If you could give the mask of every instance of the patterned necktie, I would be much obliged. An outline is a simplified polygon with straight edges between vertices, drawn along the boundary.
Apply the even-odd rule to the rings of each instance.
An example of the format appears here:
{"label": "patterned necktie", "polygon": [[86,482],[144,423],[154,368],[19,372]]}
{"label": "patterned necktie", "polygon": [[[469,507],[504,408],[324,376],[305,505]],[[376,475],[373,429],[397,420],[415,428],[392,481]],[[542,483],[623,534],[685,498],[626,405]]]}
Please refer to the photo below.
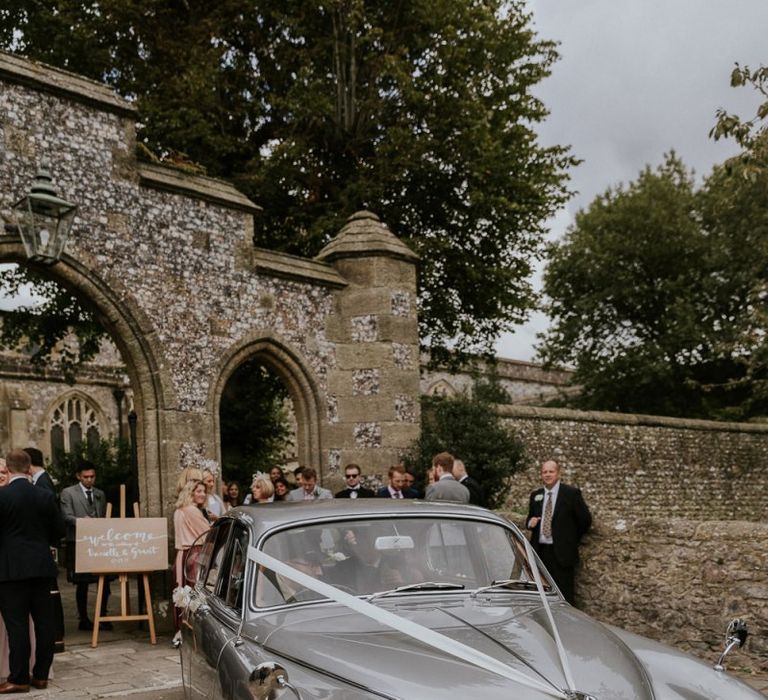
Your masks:
{"label": "patterned necktie", "polygon": [[553,514],[552,499],[552,494],[551,491],[547,493],[547,499],[544,511],[542,529],[542,535],[547,538],[552,538],[552,518]]}
{"label": "patterned necktie", "polygon": [[89,488],[89,490],[86,490],[86,496],[89,506],[93,506],[93,497],[92,492]]}

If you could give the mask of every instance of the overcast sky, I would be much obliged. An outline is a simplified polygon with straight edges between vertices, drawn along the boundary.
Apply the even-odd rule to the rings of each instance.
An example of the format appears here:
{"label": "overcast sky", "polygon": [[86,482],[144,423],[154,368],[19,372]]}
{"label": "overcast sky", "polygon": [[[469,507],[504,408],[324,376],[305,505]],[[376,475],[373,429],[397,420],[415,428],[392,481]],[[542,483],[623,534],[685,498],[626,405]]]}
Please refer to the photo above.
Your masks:
{"label": "overcast sky", "polygon": [[[537,91],[552,114],[539,131],[543,144],[570,144],[574,155],[585,161],[572,172],[571,186],[579,192],[551,223],[551,237],[559,238],[573,219],[573,215],[611,185],[634,180],[645,164],[660,165],[664,153],[674,148],[688,166],[694,168],[699,176],[706,175],[713,165],[736,153],[732,143],[708,139],[719,106],[751,118],[758,99],[750,88],[730,88],[729,77],[736,62],[754,67],[767,62],[768,0],[528,0],[539,36],[559,41],[561,60],[554,66],[553,73]],[[503,336],[496,347],[501,357],[525,360],[533,358],[535,334],[547,327],[547,318],[538,313],[516,333]]]}

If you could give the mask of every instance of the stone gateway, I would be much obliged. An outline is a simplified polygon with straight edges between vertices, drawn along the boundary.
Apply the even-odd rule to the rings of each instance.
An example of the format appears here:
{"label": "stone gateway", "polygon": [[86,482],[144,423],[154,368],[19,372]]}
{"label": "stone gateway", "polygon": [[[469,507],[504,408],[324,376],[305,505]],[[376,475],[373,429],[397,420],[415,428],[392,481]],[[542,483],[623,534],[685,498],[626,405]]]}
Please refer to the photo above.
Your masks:
{"label": "stone gateway", "polygon": [[[49,275],[87,301],[118,347],[132,387],[138,428],[140,490],[144,516],[166,516],[171,511],[177,474],[185,465],[219,459],[218,421],[220,397],[228,378],[242,362],[255,357],[282,379],[290,393],[296,415],[298,460],[319,470],[323,482],[332,485],[342,463],[364,463],[368,473],[383,473],[418,436],[420,423],[418,331],[416,309],[416,255],[370,212],[356,213],[314,260],[262,250],[253,246],[254,216],[259,208],[226,183],[136,161],[135,108],[97,82],[0,53],[0,218],[12,222],[11,207],[28,189],[40,162],[47,161],[59,193],[80,207],[62,259],[47,269]],[[9,226],[0,230],[0,262],[28,264],[20,238]]]}

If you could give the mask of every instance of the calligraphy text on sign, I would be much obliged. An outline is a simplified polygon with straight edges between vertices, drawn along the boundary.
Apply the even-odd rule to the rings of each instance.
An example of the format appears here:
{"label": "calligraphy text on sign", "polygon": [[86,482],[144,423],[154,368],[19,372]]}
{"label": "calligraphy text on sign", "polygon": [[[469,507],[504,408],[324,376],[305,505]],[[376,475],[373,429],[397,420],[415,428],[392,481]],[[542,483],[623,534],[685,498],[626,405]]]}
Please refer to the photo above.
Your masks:
{"label": "calligraphy text on sign", "polygon": [[167,520],[163,518],[78,518],[76,524],[76,572],[104,573],[141,572],[166,569],[168,565],[168,543]]}

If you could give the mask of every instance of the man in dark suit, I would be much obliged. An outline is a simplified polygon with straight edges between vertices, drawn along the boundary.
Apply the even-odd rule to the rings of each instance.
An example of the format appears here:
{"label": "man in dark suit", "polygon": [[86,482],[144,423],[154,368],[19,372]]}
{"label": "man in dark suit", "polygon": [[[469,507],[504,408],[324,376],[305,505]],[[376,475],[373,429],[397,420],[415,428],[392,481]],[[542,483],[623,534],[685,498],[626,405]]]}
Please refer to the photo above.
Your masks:
{"label": "man in dark suit", "polygon": [[527,528],[531,530],[531,543],[568,602],[574,605],[574,582],[575,568],[579,559],[578,546],[582,536],[590,529],[592,517],[579,489],[560,482],[560,467],[553,459],[542,463],[541,476],[544,487],[533,491],[530,496],[528,515],[526,521]]}
{"label": "man in dark suit", "polygon": [[32,483],[37,486],[45,488],[55,495],[56,489],[52,479],[44,467],[44,461],[42,452],[38,449],[33,447],[28,447],[23,450],[29,455],[31,463],[30,471]]}
{"label": "man in dark suit", "polygon": [[407,489],[405,481],[405,476],[406,472],[405,467],[401,464],[390,466],[388,473],[389,485],[381,488],[376,492],[376,496],[382,498],[400,499],[407,498],[417,498],[419,493],[412,489]]}
{"label": "man in dark suit", "polygon": [[483,506],[485,501],[482,487],[478,481],[468,475],[466,468],[462,460],[455,459],[453,465],[453,475],[455,479],[469,491],[470,498],[469,503],[475,505]]}
{"label": "man in dark suit", "polygon": [[[95,487],[96,469],[93,463],[83,460],[77,466],[76,477],[79,483],[68,487],[62,490],[60,498],[61,513],[66,527],[66,556],[67,580],[76,585],[76,598],[79,621],[78,629],[87,631],[93,629],[93,624],[88,615],[88,584],[97,582],[97,577],[89,573],[75,573],[76,522],[78,518],[90,518],[105,517],[106,509],[106,498],[103,491]],[[107,604],[110,593],[109,581],[105,581],[101,615],[107,615]],[[112,629],[112,622],[102,622],[100,627],[104,629]]]}
{"label": "man in dark suit", "polygon": [[[0,489],[0,609],[4,619],[9,641],[9,673],[7,681],[0,685],[0,694],[29,692],[30,686],[41,689],[47,687],[49,670],[53,660],[55,636],[55,620],[50,594],[50,581],[57,573],[50,547],[57,544],[63,533],[63,526],[54,495],[47,490],[35,488],[29,479],[30,457],[22,450],[13,450],[5,457],[10,479],[7,487]],[[33,621],[36,642],[34,662],[31,680],[29,665],[30,653],[29,616]]]}
{"label": "man in dark suit", "polygon": [[350,463],[345,468],[345,479],[347,487],[335,494],[335,498],[370,498],[375,497],[375,492],[362,486],[360,482],[361,471],[359,465]]}
{"label": "man in dark suit", "polygon": [[[56,496],[56,489],[52,479],[44,467],[43,453],[39,449],[32,447],[23,448],[31,460],[30,472],[33,485],[47,490]],[[55,653],[60,653],[65,651],[64,635],[65,631],[62,602],[57,578],[55,576],[50,583],[50,590],[56,623],[55,634]]]}

